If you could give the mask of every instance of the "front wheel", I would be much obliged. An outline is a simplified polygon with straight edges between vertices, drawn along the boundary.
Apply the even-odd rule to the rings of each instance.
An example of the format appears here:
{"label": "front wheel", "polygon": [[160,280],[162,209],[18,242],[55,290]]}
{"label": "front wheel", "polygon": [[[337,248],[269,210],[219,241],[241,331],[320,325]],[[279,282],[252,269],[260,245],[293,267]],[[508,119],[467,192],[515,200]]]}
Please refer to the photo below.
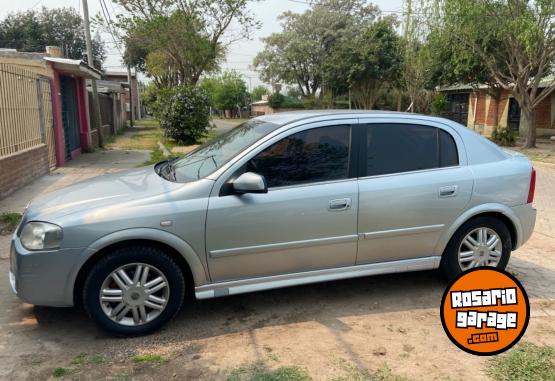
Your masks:
{"label": "front wheel", "polygon": [[498,219],[487,216],[482,216],[470,220],[461,226],[452,237],[446,248],[442,258],[441,267],[441,271],[449,280],[454,278],[461,273],[475,267],[486,266],[504,269],[508,263],[510,256],[512,246],[510,234],[505,224]]}
{"label": "front wheel", "polygon": [[157,330],[173,318],[179,310],[184,299],[185,285],[183,274],[173,259],[160,250],[151,247],[141,246],[136,246],[118,249],[108,254],[95,265],[90,272],[85,282],[84,293],[84,307],[95,323],[103,329],[113,334],[120,335],[143,335]]}

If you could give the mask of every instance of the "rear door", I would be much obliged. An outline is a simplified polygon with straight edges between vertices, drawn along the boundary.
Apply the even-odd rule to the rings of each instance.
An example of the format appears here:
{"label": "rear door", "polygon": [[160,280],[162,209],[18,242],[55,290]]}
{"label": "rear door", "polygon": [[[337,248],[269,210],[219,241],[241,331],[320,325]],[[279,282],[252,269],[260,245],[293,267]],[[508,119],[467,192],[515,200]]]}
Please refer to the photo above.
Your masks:
{"label": "rear door", "polygon": [[358,228],[360,236],[357,259],[357,264],[372,263],[432,256],[440,235],[462,211],[470,200],[473,184],[473,176],[467,166],[461,139],[455,131],[447,126],[412,120],[401,120],[397,121],[387,120],[363,124],[361,140],[367,143],[362,145],[359,164],[361,168],[359,183],[359,211]]}
{"label": "rear door", "polygon": [[[209,201],[206,228],[206,241],[209,269],[212,280],[217,281],[256,277],[354,265],[356,260],[357,238],[358,187],[355,169],[351,167],[353,159],[352,126],[356,119],[337,122],[325,122],[306,125],[284,133],[266,144],[240,161],[218,180]],[[267,194],[235,194],[227,190],[232,179],[245,172],[254,172],[266,177],[269,189]]]}

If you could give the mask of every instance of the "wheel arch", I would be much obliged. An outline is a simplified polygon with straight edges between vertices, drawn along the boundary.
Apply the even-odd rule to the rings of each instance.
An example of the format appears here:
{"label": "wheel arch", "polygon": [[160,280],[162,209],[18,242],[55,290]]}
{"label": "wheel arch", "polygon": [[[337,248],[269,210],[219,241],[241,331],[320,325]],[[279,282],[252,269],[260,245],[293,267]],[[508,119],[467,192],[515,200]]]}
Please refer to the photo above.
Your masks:
{"label": "wheel arch", "polygon": [[134,245],[145,245],[158,248],[169,254],[177,263],[183,272],[188,286],[192,289],[196,286],[204,284],[209,280],[204,266],[200,258],[192,248],[184,241],[180,238],[170,233],[154,229],[130,229],[124,231],[116,232],[102,238],[95,242],[89,247],[81,264],[76,270],[74,279],[68,291],[70,293],[75,305],[80,305],[82,300],[82,292],[85,280],[89,270],[107,253],[120,247]]}
{"label": "wheel arch", "polygon": [[436,255],[442,256],[448,243],[457,230],[466,222],[474,218],[482,216],[489,216],[498,219],[504,223],[507,227],[511,236],[512,250],[514,250],[520,246],[520,240],[522,236],[522,228],[515,213],[507,206],[500,204],[484,204],[470,209],[460,215],[442,235],[439,240],[435,250]]}

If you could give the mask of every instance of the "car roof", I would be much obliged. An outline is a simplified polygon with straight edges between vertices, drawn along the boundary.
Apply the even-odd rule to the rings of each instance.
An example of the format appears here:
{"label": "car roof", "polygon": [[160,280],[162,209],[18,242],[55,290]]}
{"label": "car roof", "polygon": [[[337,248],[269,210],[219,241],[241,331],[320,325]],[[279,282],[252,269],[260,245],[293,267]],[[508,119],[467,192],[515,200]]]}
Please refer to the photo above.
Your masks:
{"label": "car roof", "polygon": [[374,110],[370,111],[366,110],[304,110],[300,111],[292,111],[269,114],[256,117],[255,119],[266,122],[277,124],[282,126],[290,123],[304,120],[314,118],[337,116],[343,116],[347,117],[350,115],[355,118],[372,116],[373,117],[392,117],[399,116],[430,120],[437,119],[444,119],[431,116],[412,113],[391,111],[382,111]]}
{"label": "car roof", "polygon": [[298,111],[268,114],[254,119],[283,126],[312,119],[321,120],[329,117],[358,118],[372,117],[379,118],[391,118],[400,117],[403,119],[433,122],[448,126],[457,131],[460,136],[465,143],[467,152],[469,157],[469,163],[473,164],[477,164],[505,159],[509,156],[492,142],[470,129],[460,124],[444,118],[426,115],[412,113],[388,111],[346,110],[304,110]]}

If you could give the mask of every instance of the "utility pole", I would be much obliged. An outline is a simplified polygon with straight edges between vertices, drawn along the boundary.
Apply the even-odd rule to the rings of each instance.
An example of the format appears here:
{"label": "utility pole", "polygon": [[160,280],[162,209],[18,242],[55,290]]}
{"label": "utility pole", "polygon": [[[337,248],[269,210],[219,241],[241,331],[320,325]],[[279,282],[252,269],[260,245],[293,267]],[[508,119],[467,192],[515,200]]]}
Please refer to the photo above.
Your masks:
{"label": "utility pole", "polygon": [[130,65],[127,65],[127,72],[129,87],[129,94],[130,114],[130,127],[134,127],[134,121],[135,117],[134,112],[133,91],[133,85]]}
{"label": "utility pole", "polygon": [[[91,81],[93,94],[93,110],[94,120],[96,125],[98,138],[99,147],[104,147],[101,125],[101,118],[100,109],[96,79],[93,78]],[[94,69],[94,60],[92,50],[92,46],[90,29],[90,25],[87,0],[82,0],[83,12],[84,25],[85,31],[86,45],[88,65]]]}

